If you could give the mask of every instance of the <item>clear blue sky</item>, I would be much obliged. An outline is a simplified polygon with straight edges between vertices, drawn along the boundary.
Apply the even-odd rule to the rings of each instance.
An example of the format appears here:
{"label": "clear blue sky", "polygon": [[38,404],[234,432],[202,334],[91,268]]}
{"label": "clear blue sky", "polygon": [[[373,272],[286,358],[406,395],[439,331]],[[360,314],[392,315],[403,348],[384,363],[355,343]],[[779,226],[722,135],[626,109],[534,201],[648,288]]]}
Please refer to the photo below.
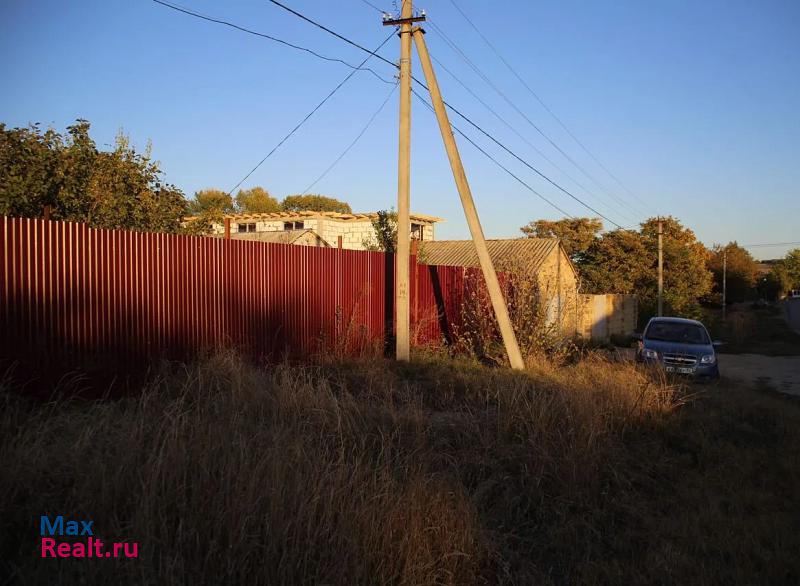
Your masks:
{"label": "clear blue sky", "polygon": [[[707,244],[732,240],[748,243],[800,241],[800,4],[794,0],[681,0],[593,2],[570,0],[492,2],[465,0],[459,4],[533,88],[590,150],[654,211],[676,215]],[[37,121],[61,130],[78,116],[90,120],[97,144],[109,144],[122,127],[140,147],[150,138],[168,178],[189,195],[203,187],[230,188],[348,73],[349,69],[276,44],[171,11],[149,0],[57,1],[6,0],[0,4],[0,120],[14,127]],[[360,72],[244,185],[262,185],[277,197],[300,192],[338,156],[384,99],[389,87]],[[595,194],[587,195],[490,114],[443,71],[439,74],[444,96],[538,168],[622,225],[643,217],[634,204],[622,207],[578,171],[472,72],[432,29],[427,36],[431,52],[550,158]],[[396,199],[397,95],[351,152],[314,190],[349,201],[356,211],[390,208]],[[447,0],[432,0],[418,4],[520,109],[607,190],[624,199],[631,198],[582,151],[501,64]],[[412,210],[445,217],[438,238],[464,238],[468,233],[433,116],[414,101]],[[462,154],[486,232],[489,237],[513,237],[527,220],[560,216],[461,140]],[[263,0],[182,0],[184,6],[357,63],[364,55]],[[371,48],[387,36],[378,14],[359,0],[324,1],[286,0],[288,4]],[[487,146],[504,164],[573,215],[592,215],[499,150]],[[758,258],[780,257],[785,249],[753,249]],[[395,61],[400,45],[393,38],[381,53]],[[391,77],[391,67],[375,61],[372,66]],[[380,8],[392,9],[392,0],[373,0]]]}

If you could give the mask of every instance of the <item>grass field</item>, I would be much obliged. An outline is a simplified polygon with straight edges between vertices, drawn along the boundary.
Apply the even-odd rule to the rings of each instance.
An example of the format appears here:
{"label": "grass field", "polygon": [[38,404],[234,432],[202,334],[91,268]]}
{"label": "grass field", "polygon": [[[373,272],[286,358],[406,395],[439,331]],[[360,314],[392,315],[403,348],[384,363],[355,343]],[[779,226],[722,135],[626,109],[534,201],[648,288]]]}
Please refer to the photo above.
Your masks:
{"label": "grass field", "polygon": [[[302,367],[255,368],[224,352],[187,367],[173,366],[151,380],[141,396],[115,401],[33,403],[5,388],[0,396],[0,516],[0,574],[12,583],[205,584],[797,584],[800,579],[800,404],[767,392],[721,386],[678,389],[632,365],[609,363],[596,356],[559,368],[540,361],[523,374],[425,355],[406,365],[379,360]],[[108,539],[139,542],[138,560],[47,560],[39,558],[38,516],[63,514],[93,520],[96,531]]]}

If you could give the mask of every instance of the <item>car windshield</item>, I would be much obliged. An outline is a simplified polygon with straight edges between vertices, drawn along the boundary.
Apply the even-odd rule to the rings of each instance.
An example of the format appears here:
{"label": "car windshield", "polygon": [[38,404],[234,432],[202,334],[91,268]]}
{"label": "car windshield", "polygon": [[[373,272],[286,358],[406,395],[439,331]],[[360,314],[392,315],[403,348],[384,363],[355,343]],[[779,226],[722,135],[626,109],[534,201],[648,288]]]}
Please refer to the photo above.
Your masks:
{"label": "car windshield", "polygon": [[709,343],[708,337],[704,328],[696,324],[659,321],[652,323],[648,329],[645,338],[650,340],[690,344],[700,344],[705,345]]}

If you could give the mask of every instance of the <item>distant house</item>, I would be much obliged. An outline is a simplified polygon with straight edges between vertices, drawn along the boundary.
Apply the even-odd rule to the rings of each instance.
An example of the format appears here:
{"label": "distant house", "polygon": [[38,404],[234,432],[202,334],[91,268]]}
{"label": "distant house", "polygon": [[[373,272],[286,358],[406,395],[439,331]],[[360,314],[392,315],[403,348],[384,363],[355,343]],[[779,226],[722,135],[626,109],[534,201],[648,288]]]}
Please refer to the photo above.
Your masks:
{"label": "distant house", "polygon": [[[548,322],[562,324],[562,329],[574,331],[577,317],[578,276],[574,266],[557,239],[531,238],[516,238],[518,239],[487,240],[487,249],[497,272],[516,273],[533,279],[533,283],[538,287],[540,299],[544,304]],[[433,265],[476,267],[480,266],[473,240],[425,242],[420,248],[420,262]]]}
{"label": "distant house", "polygon": [[[372,222],[377,217],[377,213],[357,213],[347,214],[332,212],[301,211],[226,215],[225,219],[230,220],[231,238],[284,242],[277,234],[286,233],[313,232],[313,236],[304,235],[287,243],[317,246],[326,246],[337,247],[341,236],[341,246],[346,249],[363,250],[365,242],[376,242],[376,235]],[[411,214],[411,238],[427,242],[435,239],[435,224],[444,220],[437,217],[418,214]],[[224,235],[224,223],[213,224],[213,235]]]}
{"label": "distant house", "polygon": [[331,247],[330,243],[325,240],[321,237],[313,230],[300,229],[296,230],[291,230],[256,232],[232,233],[231,237],[237,239],[275,243],[322,247]]}
{"label": "distant house", "polygon": [[[544,306],[548,323],[557,324],[563,333],[598,340],[606,340],[615,335],[632,334],[636,327],[637,315],[637,302],[634,295],[589,295],[580,293],[580,279],[576,269],[557,239],[532,238],[487,240],[487,247],[496,271],[522,275],[538,288],[540,299]],[[473,240],[454,241],[435,241],[422,244],[419,255],[422,263],[436,265],[480,267]]]}

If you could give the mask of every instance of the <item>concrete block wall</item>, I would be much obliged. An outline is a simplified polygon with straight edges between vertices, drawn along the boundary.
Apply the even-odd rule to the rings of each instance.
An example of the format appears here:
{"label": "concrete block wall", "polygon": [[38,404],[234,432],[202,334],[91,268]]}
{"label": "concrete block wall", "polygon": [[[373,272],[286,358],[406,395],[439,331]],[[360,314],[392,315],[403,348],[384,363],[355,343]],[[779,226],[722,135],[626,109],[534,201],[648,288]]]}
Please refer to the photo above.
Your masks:
{"label": "concrete block wall", "polygon": [[581,295],[579,314],[579,324],[578,332],[583,338],[599,341],[606,341],[613,335],[629,335],[635,332],[638,318],[638,301],[635,295],[607,294],[605,295]]}
{"label": "concrete block wall", "polygon": [[[376,242],[376,233],[370,220],[358,221],[338,221],[333,218],[303,218],[303,228],[313,230],[318,234],[332,247],[336,247],[340,235],[343,241],[343,249],[363,250],[365,241]],[[256,223],[256,232],[283,231],[284,227],[284,220],[277,220],[263,221],[241,220],[243,224]],[[434,240],[434,225],[423,225],[423,240],[427,241]],[[213,229],[213,234],[224,235],[224,224],[214,224]],[[237,234],[239,222],[231,221],[231,234]]]}
{"label": "concrete block wall", "polygon": [[[284,221],[248,221],[244,220],[241,222],[231,221],[231,234],[238,233],[238,227],[239,223],[246,224],[256,223],[256,232],[262,232],[283,230]],[[213,224],[213,234],[224,234],[224,224]]]}
{"label": "concrete block wall", "polygon": [[305,228],[315,230],[323,239],[329,243],[331,247],[336,247],[338,242],[338,236],[342,237],[344,249],[363,250],[363,242],[365,238],[370,238],[374,239],[375,232],[370,221],[358,222],[345,222],[339,221],[329,218],[320,218],[305,220]]}

